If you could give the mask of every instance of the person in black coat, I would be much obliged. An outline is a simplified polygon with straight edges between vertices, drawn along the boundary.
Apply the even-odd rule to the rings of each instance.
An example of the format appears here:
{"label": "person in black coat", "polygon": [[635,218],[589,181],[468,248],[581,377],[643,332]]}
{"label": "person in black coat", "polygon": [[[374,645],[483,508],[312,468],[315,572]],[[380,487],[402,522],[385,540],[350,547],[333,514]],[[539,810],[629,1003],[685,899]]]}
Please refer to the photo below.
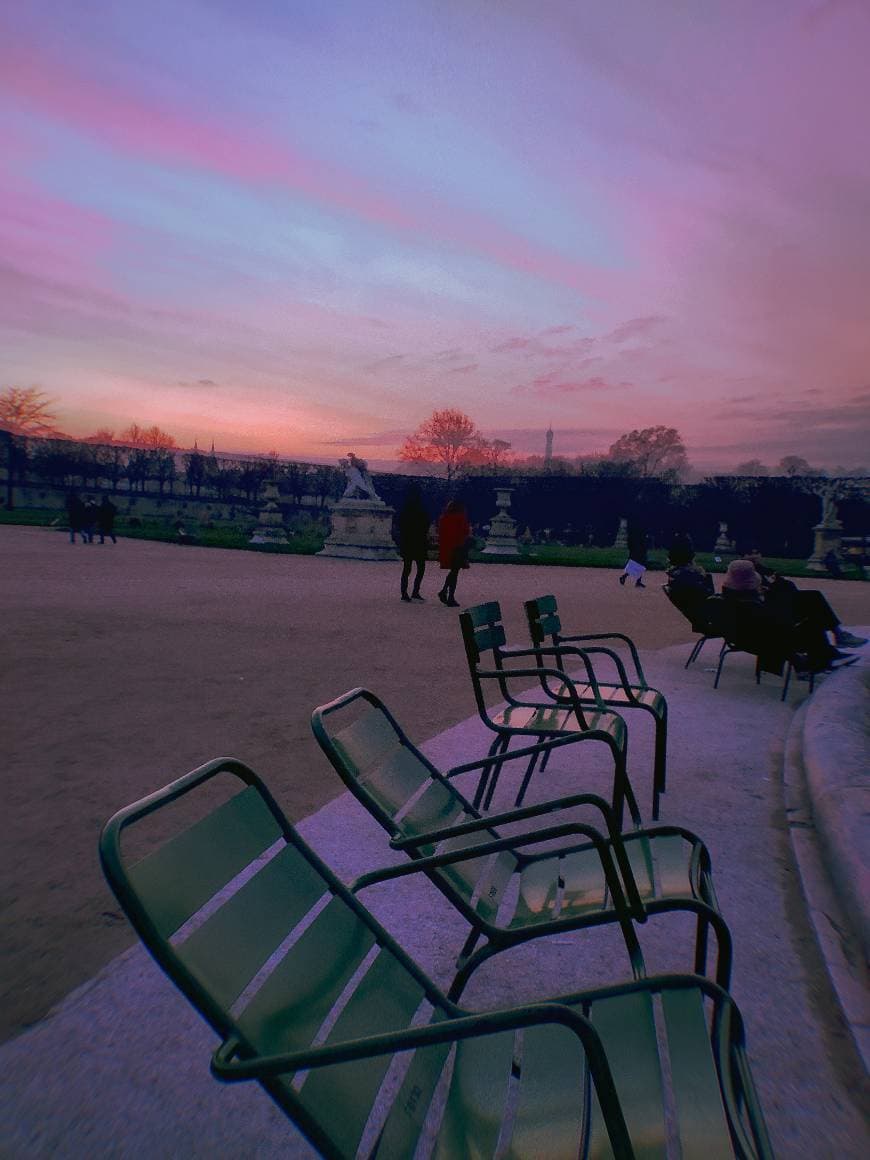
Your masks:
{"label": "person in black coat", "polygon": [[[421,490],[417,484],[411,484],[408,488],[403,506],[398,517],[399,548],[403,563],[401,578],[401,600],[405,602],[424,600],[420,590],[425,571],[428,546],[428,533],[431,522],[431,517],[423,502]],[[412,590],[409,597],[408,590],[408,582],[413,564],[416,568]]]}
{"label": "person in black coat", "polygon": [[76,492],[72,492],[67,496],[66,505],[70,543],[75,543],[75,535],[79,534],[83,543],[87,543],[88,539],[85,528],[85,505],[79,497]]}
{"label": "person in black coat", "polygon": [[105,537],[109,536],[114,544],[118,543],[114,531],[114,523],[118,508],[104,495],[97,510],[96,523],[101,545],[105,542]]}
{"label": "person in black coat", "polygon": [[638,523],[631,523],[629,527],[627,539],[629,558],[619,579],[620,584],[624,585],[629,576],[634,579],[636,587],[644,588],[643,578],[647,565],[647,536],[645,531]]}

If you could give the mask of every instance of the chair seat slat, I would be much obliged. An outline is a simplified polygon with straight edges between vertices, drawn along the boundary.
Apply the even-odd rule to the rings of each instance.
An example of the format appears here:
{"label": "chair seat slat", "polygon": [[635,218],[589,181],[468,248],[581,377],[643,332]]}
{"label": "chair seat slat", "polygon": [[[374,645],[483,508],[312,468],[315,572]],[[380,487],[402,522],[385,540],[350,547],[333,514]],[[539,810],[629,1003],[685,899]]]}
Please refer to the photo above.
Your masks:
{"label": "chair seat slat", "polygon": [[281,836],[278,824],[255,789],[250,787],[243,790],[202,819],[129,868],[128,874],[133,887],[148,907],[150,917],[162,936],[171,935],[216,894]]}
{"label": "chair seat slat", "polygon": [[[626,1120],[636,1155],[647,1160],[666,1156],[667,1138],[664,1116],[664,1100],[661,1070],[651,996],[645,992],[604,999],[593,1004],[589,1016],[602,1041],[614,1076],[617,1092]],[[598,1098],[593,1092],[592,1101],[593,1106],[589,1155],[596,1158],[612,1156]]]}
{"label": "chair seat slat", "polygon": [[[339,1147],[350,1156],[355,1152],[392,1056],[386,1055],[310,1071],[300,1092],[301,1102],[313,1116],[334,1121],[333,1136]],[[422,988],[389,953],[382,950],[364,975],[327,1036],[326,1042],[343,1042],[408,1027],[424,996]]]}
{"label": "chair seat slat", "polygon": [[513,1057],[515,1037],[512,1032],[504,1032],[476,1040],[465,1041],[458,1046],[451,1085],[432,1160],[454,1160],[458,1157],[486,1157],[494,1155],[504,1115]]}
{"label": "chair seat slat", "polygon": [[262,1054],[275,1054],[309,1047],[332,1009],[339,995],[374,943],[374,936],[340,900],[333,898],[289,951],[238,1018],[238,1026],[242,1032]]}
{"label": "chair seat slat", "polygon": [[284,846],[281,850],[177,948],[180,958],[221,1003],[229,1007],[298,922],[324,893],[323,882],[299,852],[292,846]]}
{"label": "chair seat slat", "polygon": [[719,1084],[700,993],[695,990],[663,991],[662,1000],[669,1050],[671,1079],[677,1111],[679,1136],[684,1157],[703,1156],[704,1160],[731,1160],[734,1154],[726,1118],[722,1106]]}
{"label": "chair seat slat", "polygon": [[535,1158],[543,1156],[574,1157],[578,1156],[578,1141],[583,1139],[584,1122],[590,1110],[586,1096],[587,1067],[585,1054],[580,1050],[577,1038],[563,1026],[531,1027],[523,1033],[521,1078],[511,1140],[510,1156]]}

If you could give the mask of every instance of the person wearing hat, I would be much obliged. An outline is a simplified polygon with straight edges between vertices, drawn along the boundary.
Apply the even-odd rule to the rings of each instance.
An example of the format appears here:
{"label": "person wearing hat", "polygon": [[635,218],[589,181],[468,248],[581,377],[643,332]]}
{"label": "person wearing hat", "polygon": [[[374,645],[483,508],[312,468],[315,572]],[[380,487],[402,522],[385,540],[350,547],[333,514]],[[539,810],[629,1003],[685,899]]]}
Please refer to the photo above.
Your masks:
{"label": "person wearing hat", "polygon": [[753,547],[744,554],[746,559],[750,560],[761,578],[765,603],[769,606],[779,608],[782,619],[795,622],[807,620],[824,633],[831,633],[834,645],[840,648],[857,648],[866,643],[866,638],[860,637],[845,629],[823,593],[816,589],[799,589],[795,584],[764,564],[760,548]]}
{"label": "person wearing hat", "polygon": [[825,627],[813,616],[799,617],[794,603],[776,599],[772,592],[763,593],[763,580],[751,559],[734,559],[729,565],[722,582],[722,596],[725,603],[733,608],[735,634],[753,646],[746,651],[756,652],[765,671],[780,673],[785,662],[790,659],[798,673],[821,672],[853,663],[857,658],[840,651],[828,641]]}

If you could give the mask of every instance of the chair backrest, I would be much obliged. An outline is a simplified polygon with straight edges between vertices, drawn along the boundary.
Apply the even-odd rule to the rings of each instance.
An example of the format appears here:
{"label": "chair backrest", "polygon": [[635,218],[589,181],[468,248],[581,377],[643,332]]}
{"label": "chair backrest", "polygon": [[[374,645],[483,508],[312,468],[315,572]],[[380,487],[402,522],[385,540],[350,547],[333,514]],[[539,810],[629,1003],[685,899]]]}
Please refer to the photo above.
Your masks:
{"label": "chair backrest", "polygon": [[[432,1021],[456,1010],[297,834],[257,776],[240,762],[217,759],[114,815],[104,828],[100,840],[101,863],[113,892],[151,954],[221,1037],[237,1036],[241,1055],[290,1052],[410,1026],[430,1004]],[[388,1055],[261,1080],[264,1087],[324,1156],[354,1155],[392,1058]],[[141,845],[148,817],[160,813],[159,834],[172,822],[187,824],[198,801],[211,803],[220,788],[228,798],[134,863],[127,847]],[[420,1101],[425,1108],[438,1077],[432,1061],[447,1049],[425,1049],[416,1058],[437,1052],[415,1068]]]}
{"label": "chair backrest", "polygon": [[[493,601],[466,608],[459,617],[465,650],[476,701],[480,715],[486,720],[487,712],[481,679],[478,670],[479,666],[501,669],[503,666],[499,650],[507,644],[499,602]],[[508,691],[505,683],[499,680],[500,692],[504,699],[508,699]],[[485,653],[492,653],[491,667],[483,661]]]}
{"label": "chair backrest", "polygon": [[722,597],[712,596],[701,588],[684,586],[675,586],[668,584],[663,589],[670,602],[691,624],[693,631],[710,636],[720,636],[719,626],[721,622],[719,611]]}
{"label": "chair backrest", "polygon": [[562,627],[558,612],[556,598],[551,595],[541,597],[525,601],[524,604],[532,645],[543,645],[548,637],[556,643]]}
{"label": "chair backrest", "polygon": [[[411,838],[429,831],[454,826],[481,817],[460,791],[441,774],[410,741],[381,700],[370,691],[358,688],[313,711],[311,728],[321,748],[347,787],[391,836]],[[506,886],[517,867],[517,858],[507,850],[494,856],[466,860],[427,871],[431,880],[466,916],[494,920]],[[502,836],[488,828],[453,842],[441,843],[438,853],[455,846],[470,846],[492,841]],[[437,852],[434,843],[422,843],[407,850],[411,857],[420,858]]]}

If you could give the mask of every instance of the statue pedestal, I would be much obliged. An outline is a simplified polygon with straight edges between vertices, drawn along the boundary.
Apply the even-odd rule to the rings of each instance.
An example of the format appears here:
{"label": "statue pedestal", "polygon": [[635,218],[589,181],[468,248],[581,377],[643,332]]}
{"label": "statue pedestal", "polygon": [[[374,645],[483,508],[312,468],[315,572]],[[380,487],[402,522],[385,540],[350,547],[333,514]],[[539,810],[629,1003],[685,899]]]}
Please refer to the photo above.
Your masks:
{"label": "statue pedestal", "polygon": [[392,518],[395,510],[381,501],[347,498],[339,501],[331,511],[331,531],[319,555],[362,560],[397,561],[399,557],[392,535]]}
{"label": "statue pedestal", "polygon": [[812,555],[807,561],[807,570],[811,572],[828,573],[828,568],[824,561],[825,557],[831,550],[838,551],[841,545],[842,535],[842,524],[838,519],[829,524],[821,523],[814,526],[814,545]]}
{"label": "statue pedestal", "polygon": [[516,534],[516,521],[507,514],[507,509],[510,505],[510,497],[513,489],[507,488],[496,488],[497,513],[490,522],[490,526],[485,545],[481,554],[497,555],[507,557],[520,556],[520,551]]}
{"label": "statue pedestal", "polygon": [[628,544],[628,519],[620,516],[618,530],[613,545],[613,549],[621,549],[627,552]]}

